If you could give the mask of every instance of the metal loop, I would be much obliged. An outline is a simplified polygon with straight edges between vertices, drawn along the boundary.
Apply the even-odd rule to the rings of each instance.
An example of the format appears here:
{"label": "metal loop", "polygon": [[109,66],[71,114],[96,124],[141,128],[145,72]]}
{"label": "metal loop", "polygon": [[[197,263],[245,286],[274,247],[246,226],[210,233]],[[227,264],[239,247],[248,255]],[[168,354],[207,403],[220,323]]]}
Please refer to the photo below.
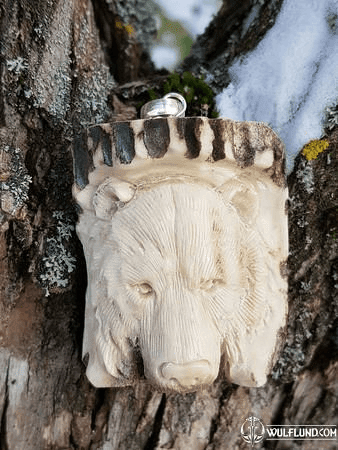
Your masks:
{"label": "metal loop", "polygon": [[169,93],[162,98],[151,101],[145,104],[141,109],[141,119],[149,119],[159,117],[168,117],[172,116],[179,117],[184,117],[187,105],[185,100],[183,96],[177,93]]}

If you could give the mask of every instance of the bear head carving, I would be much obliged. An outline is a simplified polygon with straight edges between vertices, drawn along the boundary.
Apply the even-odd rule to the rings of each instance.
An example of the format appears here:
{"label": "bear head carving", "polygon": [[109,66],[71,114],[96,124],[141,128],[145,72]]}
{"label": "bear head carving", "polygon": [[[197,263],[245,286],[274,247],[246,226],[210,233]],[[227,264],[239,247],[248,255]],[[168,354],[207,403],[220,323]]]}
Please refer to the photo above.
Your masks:
{"label": "bear head carving", "polygon": [[162,390],[190,391],[212,383],[219,376],[224,376],[231,382],[246,386],[260,386],[264,384],[276,357],[287,313],[287,284],[280,270],[288,255],[286,208],[287,190],[285,186],[283,144],[265,124],[235,122],[223,119],[205,119],[163,118],[100,125],[90,128],[74,144],[75,178],[74,195],[82,210],[77,228],[86,258],[88,277],[83,355],[89,355],[87,377],[97,387],[123,386],[133,384],[141,375]]}

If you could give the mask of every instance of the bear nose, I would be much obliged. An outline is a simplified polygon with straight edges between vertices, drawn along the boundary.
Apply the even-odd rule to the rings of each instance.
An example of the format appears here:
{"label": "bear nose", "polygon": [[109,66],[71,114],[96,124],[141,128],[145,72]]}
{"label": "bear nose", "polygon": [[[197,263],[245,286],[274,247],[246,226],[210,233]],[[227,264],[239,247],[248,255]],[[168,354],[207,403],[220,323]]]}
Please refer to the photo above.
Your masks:
{"label": "bear nose", "polygon": [[199,360],[181,364],[171,363],[166,363],[162,364],[161,369],[161,373],[163,377],[167,380],[173,380],[179,383],[182,387],[187,388],[199,385],[213,382],[215,377],[212,372],[210,364],[207,360]]}

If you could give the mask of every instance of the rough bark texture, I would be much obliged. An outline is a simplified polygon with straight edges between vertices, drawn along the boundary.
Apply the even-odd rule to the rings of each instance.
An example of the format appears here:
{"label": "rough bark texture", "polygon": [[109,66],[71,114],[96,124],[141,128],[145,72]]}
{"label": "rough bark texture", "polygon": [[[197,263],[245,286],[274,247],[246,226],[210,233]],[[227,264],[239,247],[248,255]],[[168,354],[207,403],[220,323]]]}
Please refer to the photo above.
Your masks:
{"label": "rough bark texture", "polygon": [[[161,80],[141,82],[140,78],[156,76],[146,50],[155,27],[145,0],[0,0],[0,15],[1,88],[0,93],[0,321],[0,446],[1,450],[78,449],[183,449],[200,450],[249,448],[240,436],[240,428],[245,418],[253,414],[268,424],[337,424],[338,366],[338,298],[337,211],[338,133],[334,129],[329,136],[330,147],[310,163],[301,155],[289,179],[290,199],[289,223],[290,243],[289,269],[290,313],[286,343],[269,381],[264,388],[252,389],[229,385],[220,379],[206,391],[184,395],[159,393],[143,382],[135,388],[113,389],[94,389],[86,379],[81,358],[86,272],[81,246],[75,235],[76,208],[71,196],[72,166],[70,143],[74,134],[87,125],[120,118],[134,118],[138,96]],[[233,57],[252,48],[272,24],[282,1],[267,0],[256,2],[225,1],[220,14],[196,44],[194,56],[185,62],[185,68],[197,72],[200,66],[213,75],[215,88],[221,89],[227,83],[226,70]],[[337,443],[276,441],[261,443],[261,449],[335,449]],[[245,22],[251,13],[257,22]]]}

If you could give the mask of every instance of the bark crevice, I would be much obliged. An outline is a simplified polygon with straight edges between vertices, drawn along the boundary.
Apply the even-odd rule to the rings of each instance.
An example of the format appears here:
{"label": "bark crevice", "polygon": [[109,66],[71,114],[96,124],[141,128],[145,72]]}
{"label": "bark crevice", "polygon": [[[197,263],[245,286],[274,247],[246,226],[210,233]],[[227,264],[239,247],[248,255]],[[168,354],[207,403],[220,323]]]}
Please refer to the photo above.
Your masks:
{"label": "bark crevice", "polygon": [[162,396],[161,401],[155,415],[151,434],[149,438],[144,447],[144,449],[151,450],[155,450],[158,443],[160,434],[162,427],[166,404],[166,395],[165,392]]}

